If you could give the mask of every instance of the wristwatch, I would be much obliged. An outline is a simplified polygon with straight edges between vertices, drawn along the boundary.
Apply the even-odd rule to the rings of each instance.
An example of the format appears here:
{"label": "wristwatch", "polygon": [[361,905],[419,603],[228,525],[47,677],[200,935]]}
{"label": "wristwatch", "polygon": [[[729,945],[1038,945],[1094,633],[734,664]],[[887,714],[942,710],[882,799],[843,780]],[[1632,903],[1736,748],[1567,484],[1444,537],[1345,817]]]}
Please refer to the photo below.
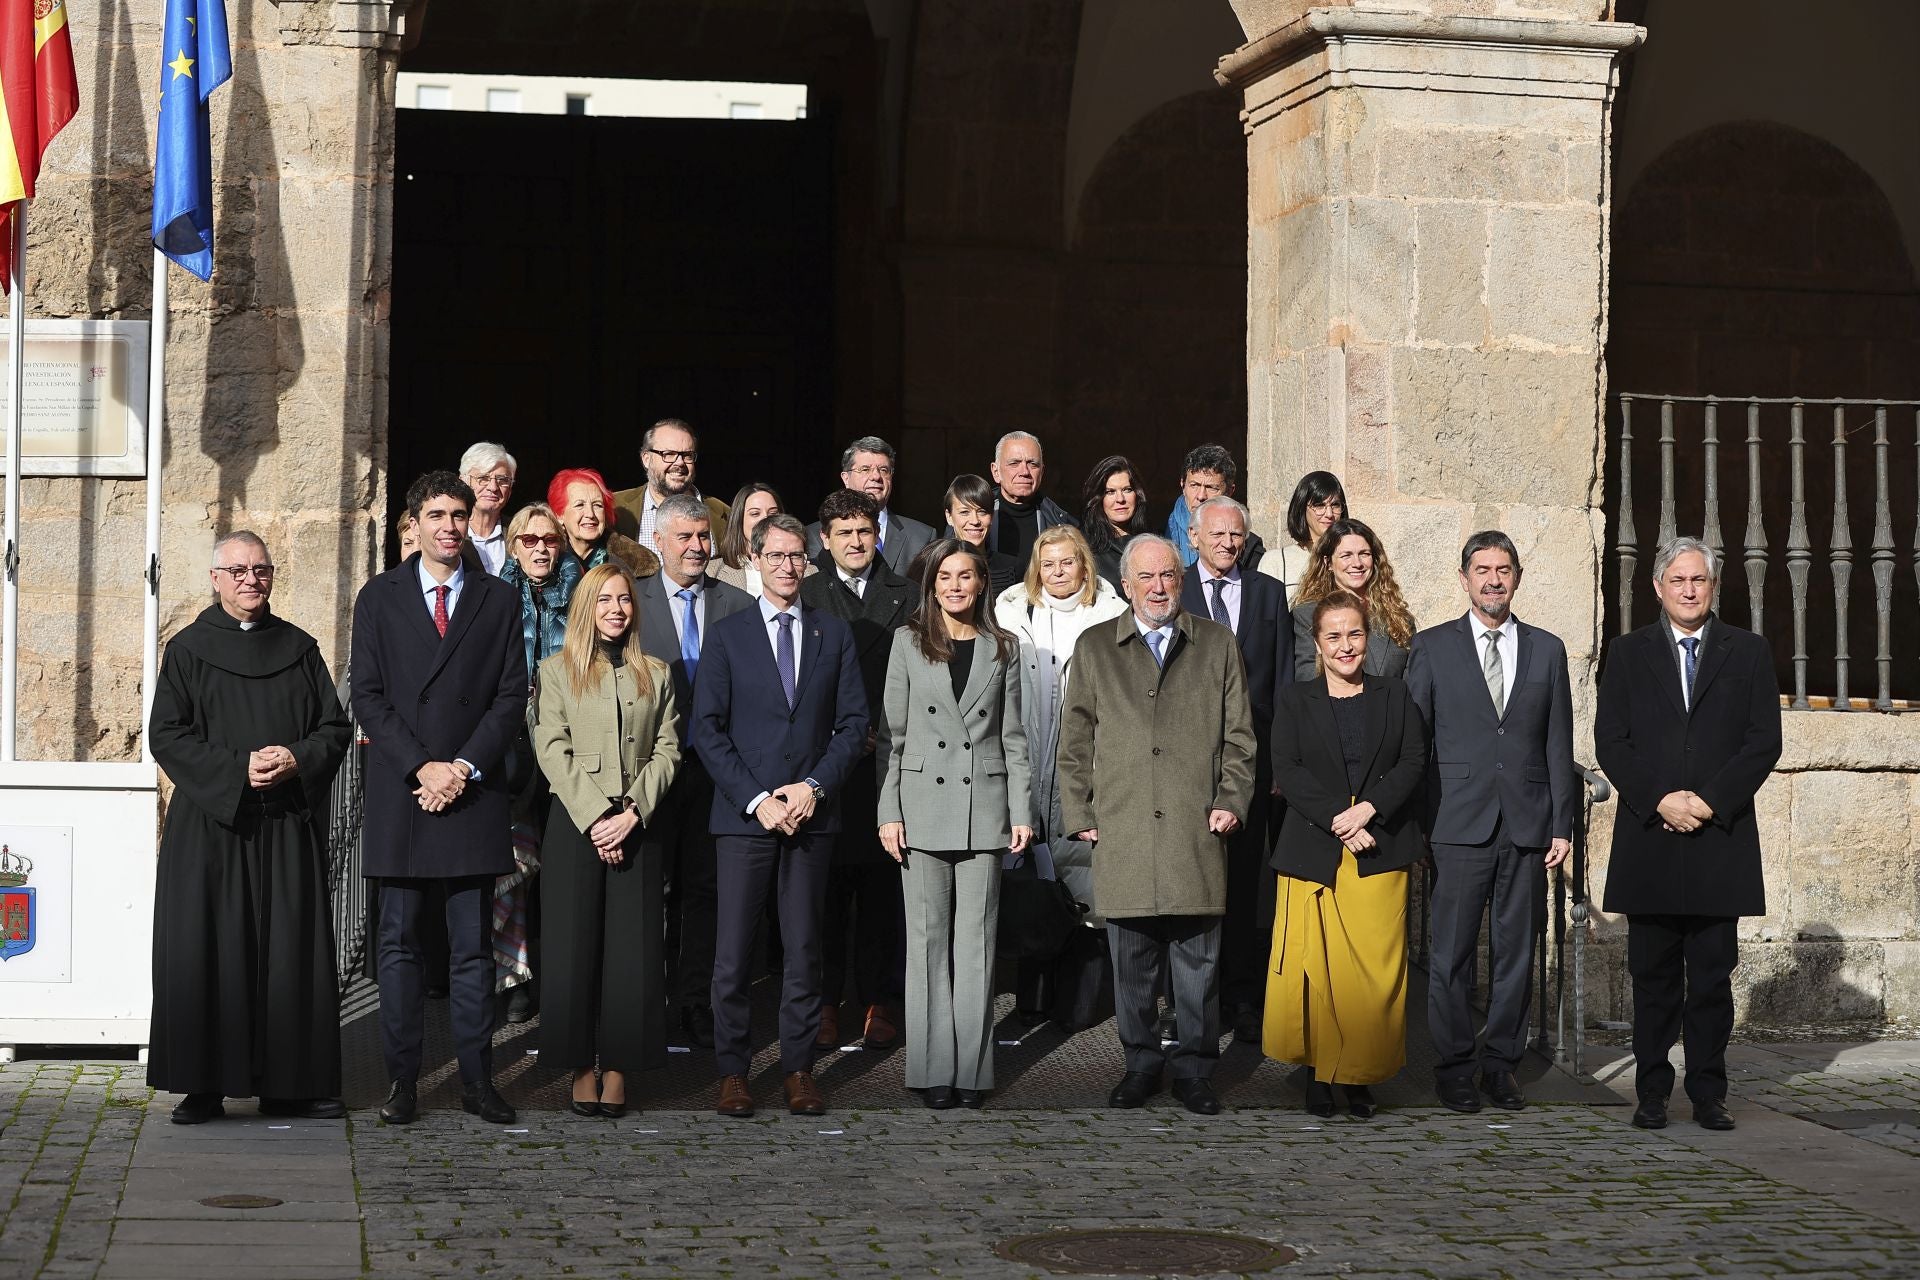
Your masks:
{"label": "wristwatch", "polygon": [[817,805],[825,802],[826,794],[822,785],[810,776],[803,779],[812,791]]}

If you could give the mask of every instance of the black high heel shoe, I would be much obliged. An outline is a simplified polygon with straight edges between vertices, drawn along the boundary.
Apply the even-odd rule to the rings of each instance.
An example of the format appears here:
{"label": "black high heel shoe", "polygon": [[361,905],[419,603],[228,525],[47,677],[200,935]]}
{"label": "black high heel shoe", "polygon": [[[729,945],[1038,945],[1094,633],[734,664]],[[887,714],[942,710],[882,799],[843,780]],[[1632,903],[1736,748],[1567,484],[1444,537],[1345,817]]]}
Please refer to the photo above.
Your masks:
{"label": "black high heel shoe", "polygon": [[1344,1087],[1348,1109],[1353,1118],[1363,1120],[1371,1119],[1377,1113],[1377,1104],[1369,1089],[1363,1085],[1349,1085]]}
{"label": "black high heel shoe", "polygon": [[1318,1118],[1331,1118],[1334,1113],[1334,1101],[1331,1084],[1315,1080],[1307,1085],[1305,1107],[1306,1111]]}
{"label": "black high heel shoe", "polygon": [[570,1103],[570,1110],[576,1115],[588,1118],[597,1118],[601,1113],[601,1104],[595,1101],[582,1101],[574,1098]]}
{"label": "black high heel shoe", "polygon": [[629,1107],[627,1102],[607,1102],[603,1101],[597,1104],[597,1114],[602,1117],[616,1120],[622,1118],[628,1114]]}

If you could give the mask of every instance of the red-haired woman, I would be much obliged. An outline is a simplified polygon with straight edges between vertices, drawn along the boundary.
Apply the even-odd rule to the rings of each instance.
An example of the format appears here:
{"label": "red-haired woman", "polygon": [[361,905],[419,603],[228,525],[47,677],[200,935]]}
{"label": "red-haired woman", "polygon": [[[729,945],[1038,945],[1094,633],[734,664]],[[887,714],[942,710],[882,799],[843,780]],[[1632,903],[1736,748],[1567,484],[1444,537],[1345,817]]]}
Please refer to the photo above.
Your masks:
{"label": "red-haired woman", "polygon": [[651,577],[659,572],[659,560],[652,551],[613,529],[613,497],[600,473],[590,468],[566,468],[555,474],[547,489],[547,504],[557,517],[566,538],[568,552],[579,561],[583,573],[610,560],[625,567],[634,578]]}

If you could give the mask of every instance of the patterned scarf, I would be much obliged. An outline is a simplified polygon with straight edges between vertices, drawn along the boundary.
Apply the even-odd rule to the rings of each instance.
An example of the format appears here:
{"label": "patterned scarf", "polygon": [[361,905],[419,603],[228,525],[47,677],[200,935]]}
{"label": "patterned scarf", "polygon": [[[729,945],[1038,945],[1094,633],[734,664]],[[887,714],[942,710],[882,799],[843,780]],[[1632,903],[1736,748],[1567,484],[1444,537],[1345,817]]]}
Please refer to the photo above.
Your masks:
{"label": "patterned scarf", "polygon": [[518,562],[510,557],[503,568],[500,578],[517,589],[520,594],[523,636],[530,679],[534,675],[541,660],[563,648],[568,609],[574,591],[585,572],[579,559],[563,549],[554,571],[544,584],[536,584],[526,577]]}

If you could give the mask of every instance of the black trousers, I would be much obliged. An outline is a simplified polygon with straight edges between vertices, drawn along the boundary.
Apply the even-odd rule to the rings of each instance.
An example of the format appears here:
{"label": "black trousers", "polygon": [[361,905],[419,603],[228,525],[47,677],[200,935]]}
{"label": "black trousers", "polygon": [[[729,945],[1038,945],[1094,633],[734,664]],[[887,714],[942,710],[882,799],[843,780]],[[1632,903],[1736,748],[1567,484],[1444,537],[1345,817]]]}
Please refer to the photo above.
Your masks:
{"label": "black trousers", "polygon": [[795,836],[716,836],[718,891],[715,959],[711,992],[717,1065],[720,1075],[746,1075],[752,1059],[750,983],[756,930],[770,895],[777,905],[783,953],[783,982],[779,1018],[782,1070],[786,1073],[812,1070],[821,1008],[821,943],[822,921],[834,836],[804,832]]}
{"label": "black trousers", "polygon": [[836,1005],[847,995],[849,975],[853,999],[861,1006],[883,1004],[899,1010],[905,997],[905,941],[902,869],[883,853],[881,862],[842,862],[831,867],[828,880],[823,933],[823,1000]]}
{"label": "black trousers", "polygon": [[1227,858],[1227,909],[1223,921],[1220,985],[1222,1005],[1231,1012],[1247,1005],[1256,1010],[1264,1009],[1266,980],[1270,965],[1278,877],[1268,868],[1269,796],[1257,793],[1247,822],[1229,838]]}
{"label": "black trousers", "polygon": [[[1436,878],[1432,894],[1428,1002],[1429,1033],[1438,1055],[1434,1073],[1438,1079],[1472,1078],[1477,1060],[1483,1072],[1515,1070],[1524,1054],[1531,999],[1530,971],[1535,936],[1543,926],[1545,881],[1544,849],[1514,845],[1502,820],[1487,843],[1479,845],[1432,844]],[[1477,1054],[1471,997],[1482,910],[1488,910],[1490,967],[1486,1023]]]}
{"label": "black trousers", "polygon": [[655,1068],[665,1064],[665,1003],[663,957],[663,848],[645,827],[637,828],[625,843],[623,862],[613,866],[602,861],[588,838],[576,828],[564,805],[553,804],[542,847],[543,964],[540,1027],[543,1061],[572,1070],[592,1066],[623,1072]]}
{"label": "black trousers", "polygon": [[462,1083],[476,1083],[491,1080],[492,1055],[494,964],[492,952],[492,901],[495,876],[437,879],[387,878],[381,886],[378,946],[378,977],[383,1048],[389,1079],[416,1082],[421,1068],[424,1027],[424,983],[423,936],[435,894],[444,894],[444,922],[449,951],[449,1013]]}
{"label": "black trousers", "polygon": [[[1113,961],[1116,1020],[1127,1071],[1158,1075],[1164,1063],[1175,1079],[1208,1078],[1213,1074],[1220,1053],[1219,971],[1223,920],[1218,916],[1152,916],[1109,920],[1107,927]],[[1170,1051],[1162,1049],[1157,1028],[1157,999],[1164,989],[1173,995],[1179,1041]]]}
{"label": "black trousers", "polygon": [[705,769],[683,755],[683,766],[655,815],[652,832],[661,845],[665,874],[665,955],[671,971],[671,995],[683,1007],[709,1008],[714,964],[717,896],[715,841],[709,830],[714,786]]}
{"label": "black trousers", "polygon": [[1669,1056],[1676,1039],[1684,1036],[1686,1094],[1696,1103],[1724,1099],[1727,1093],[1726,1052],[1734,1021],[1731,975],[1737,963],[1737,934],[1735,918],[1664,914],[1629,914],[1627,958],[1633,989],[1633,1046],[1636,1062],[1636,1091],[1640,1097],[1668,1098],[1676,1075]]}

